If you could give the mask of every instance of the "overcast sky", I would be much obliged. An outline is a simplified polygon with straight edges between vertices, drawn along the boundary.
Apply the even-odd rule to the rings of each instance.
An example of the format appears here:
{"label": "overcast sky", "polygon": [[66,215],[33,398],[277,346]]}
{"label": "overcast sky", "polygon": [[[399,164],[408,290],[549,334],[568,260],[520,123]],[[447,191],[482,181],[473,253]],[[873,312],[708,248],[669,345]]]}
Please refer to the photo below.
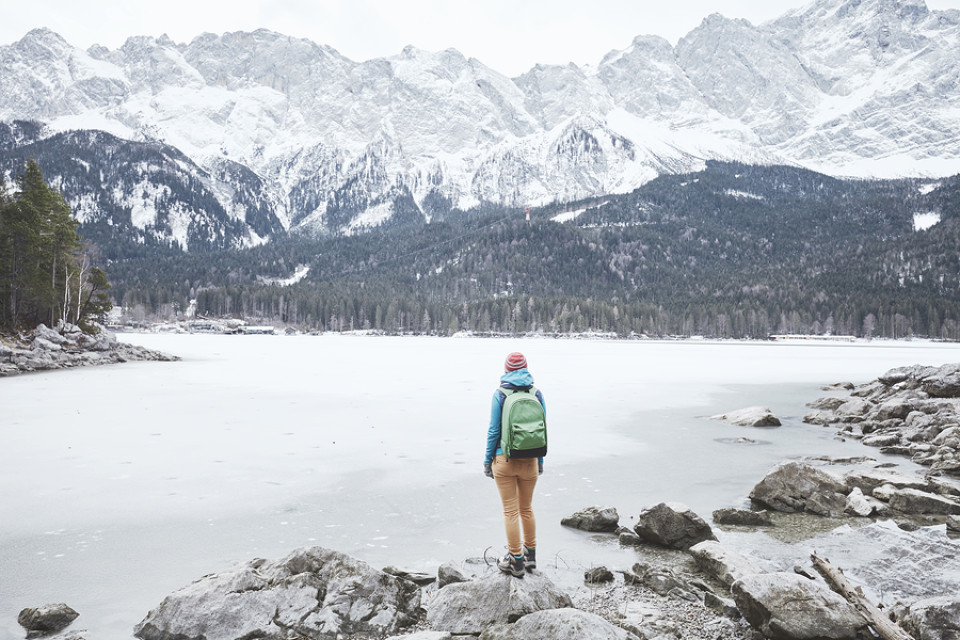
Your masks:
{"label": "overcast sky", "polygon": [[[35,27],[49,27],[74,45],[85,49],[94,43],[117,49],[129,35],[169,35],[175,42],[188,42],[203,32],[251,31],[261,27],[331,46],[355,62],[397,54],[408,44],[427,50],[455,49],[510,77],[520,74],[536,64],[596,64],[608,51],[627,48],[636,35],[659,34],[674,44],[712,12],[760,24],[793,9],[811,4],[810,0],[568,0],[96,0],[45,0],[5,11],[0,24],[0,45],[10,44]],[[926,0],[931,9],[960,8],[960,0]]]}

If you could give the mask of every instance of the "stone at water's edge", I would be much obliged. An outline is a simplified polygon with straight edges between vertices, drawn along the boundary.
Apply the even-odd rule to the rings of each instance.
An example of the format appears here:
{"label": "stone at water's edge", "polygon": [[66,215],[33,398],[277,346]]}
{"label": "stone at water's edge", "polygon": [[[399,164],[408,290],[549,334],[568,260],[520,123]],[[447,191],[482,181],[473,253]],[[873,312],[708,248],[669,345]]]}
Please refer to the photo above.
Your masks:
{"label": "stone at water's edge", "polygon": [[753,526],[771,526],[773,523],[770,515],[766,510],[758,511],[754,511],[743,509],[726,508],[715,510],[712,515],[715,524],[728,525]]}
{"label": "stone at water's edge", "polygon": [[748,576],[732,584],[731,591],[738,609],[750,624],[770,640],[855,640],[859,629],[866,626],[866,620],[843,598],[829,589],[823,584],[793,573],[774,573]]}
{"label": "stone at water's edge", "polygon": [[427,623],[431,629],[450,632],[456,635],[477,635],[495,623],[510,623],[536,611],[573,607],[570,597],[539,572],[527,573],[524,578],[515,578],[496,570],[470,581],[451,584],[444,587],[427,603]]}
{"label": "stone at water's edge", "polygon": [[23,609],[19,614],[17,619],[19,624],[27,630],[27,638],[45,636],[61,631],[69,626],[80,614],[64,603],[42,605],[41,607]]}
{"label": "stone at water's edge", "polygon": [[135,628],[135,635],[143,640],[234,640],[238,638],[282,638],[298,636],[310,640],[348,635],[353,638],[382,638],[414,623],[419,615],[421,591],[415,584],[378,571],[365,563],[339,552],[319,547],[297,549],[283,559],[271,561],[259,559],[245,563],[232,570],[207,576],[170,595]]}
{"label": "stone at water's edge", "polygon": [[743,409],[723,414],[712,416],[712,419],[729,422],[733,424],[741,426],[760,427],[774,427],[781,426],[781,422],[768,408],[762,407],[749,407]]}
{"label": "stone at water's edge", "polygon": [[661,503],[642,512],[638,517],[638,521],[634,528],[635,533],[645,542],[676,549],[687,549],[704,540],[716,540],[711,527],[701,518],[686,506],[680,503]]}
{"label": "stone at water's edge", "polygon": [[858,387],[839,405],[835,399],[824,398],[809,405],[819,410],[803,418],[805,422],[840,427],[843,433],[862,438],[865,445],[881,447],[883,452],[908,456],[915,462],[943,474],[960,476],[960,437],[951,437],[960,421],[960,362],[937,367],[915,366],[894,368],[872,382]]}
{"label": "stone at water's edge", "polygon": [[834,517],[843,515],[847,505],[847,486],[843,480],[811,465],[793,461],[778,464],[754,487],[750,494],[751,500],[776,511],[791,513],[807,511],[821,515]]}
{"label": "stone at water's edge", "polygon": [[907,488],[905,489],[895,489],[889,493],[889,503],[891,508],[906,514],[941,514],[956,515],[960,514],[960,502],[919,490]]}
{"label": "stone at water's edge", "polygon": [[689,550],[696,560],[698,567],[728,587],[741,578],[761,573],[760,569],[755,563],[739,553],[723,546],[717,542],[708,540],[693,546]]}
{"label": "stone at water's edge", "polygon": [[940,597],[921,600],[913,603],[909,606],[905,615],[901,616],[899,623],[908,633],[921,640],[960,640],[960,595],[953,594]]}
{"label": "stone at water's edge", "polygon": [[619,515],[616,509],[612,507],[589,507],[571,515],[561,520],[561,525],[586,531],[593,532],[613,532],[617,531],[619,524]]}

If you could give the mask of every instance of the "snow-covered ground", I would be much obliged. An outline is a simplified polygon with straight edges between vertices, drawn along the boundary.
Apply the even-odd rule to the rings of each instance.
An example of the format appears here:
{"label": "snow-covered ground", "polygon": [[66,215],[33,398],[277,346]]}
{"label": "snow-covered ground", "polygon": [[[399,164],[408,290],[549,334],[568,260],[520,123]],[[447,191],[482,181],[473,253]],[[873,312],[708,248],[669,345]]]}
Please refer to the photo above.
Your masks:
{"label": "snow-covered ground", "polygon": [[[960,362],[960,345],[917,342],[832,343],[400,338],[347,336],[243,336],[124,334],[121,339],[182,356],[181,363],[145,362],[0,379],[3,437],[0,464],[0,639],[23,636],[15,618],[21,608],[63,601],[82,613],[74,626],[104,640],[129,638],[133,625],[169,593],[203,575],[254,557],[278,557],[299,546],[318,544],[347,552],[380,567],[390,564],[430,572],[443,562],[502,552],[503,533],[496,490],[480,470],[491,398],[507,352],[522,349],[547,400],[551,447],[536,495],[539,547],[546,566],[577,568],[604,562],[615,568],[629,568],[636,555],[559,526],[560,518],[589,505],[615,505],[625,525],[644,507],[663,501],[683,501],[707,519],[714,508],[744,505],[750,489],[777,461],[809,455],[880,455],[877,450],[835,439],[833,430],[802,424],[806,403],[824,394],[819,385],[840,381],[865,382],[898,365]],[[754,430],[709,420],[707,416],[755,405],[769,406],[785,425],[779,429]],[[904,459],[891,459],[903,470],[917,469]],[[741,436],[759,443],[736,444]]]}

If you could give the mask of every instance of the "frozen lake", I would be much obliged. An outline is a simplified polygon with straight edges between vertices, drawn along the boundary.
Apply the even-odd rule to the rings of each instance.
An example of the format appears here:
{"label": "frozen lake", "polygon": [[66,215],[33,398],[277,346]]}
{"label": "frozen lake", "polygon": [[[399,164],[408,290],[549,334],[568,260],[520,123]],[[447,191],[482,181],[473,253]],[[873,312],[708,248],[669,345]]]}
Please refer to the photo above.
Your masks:
{"label": "frozen lake", "polygon": [[[836,439],[832,429],[802,424],[806,403],[824,395],[819,386],[840,381],[865,382],[896,366],[960,362],[960,345],[925,343],[773,343],[399,338],[344,336],[207,336],[124,334],[120,339],[182,356],[178,363],[147,362],[0,378],[3,445],[0,449],[0,639],[24,637],[15,616],[24,607],[65,601],[82,614],[73,625],[102,640],[130,639],[132,627],[169,593],[206,574],[255,557],[280,557],[296,547],[315,544],[334,548],[372,563],[433,572],[440,563],[501,552],[505,543],[496,489],[481,469],[490,402],[507,352],[522,350],[547,401],[551,448],[535,498],[541,563],[578,569],[602,562],[625,569],[635,561],[628,553],[559,526],[559,519],[589,505],[615,505],[626,525],[644,507],[663,501],[683,501],[707,519],[715,508],[745,505],[750,488],[778,461],[816,455],[881,457],[877,450]],[[707,416],[754,405],[766,405],[785,422],[782,428],[757,430],[707,420]],[[758,445],[731,444],[740,436],[759,440]],[[917,469],[906,460],[894,458],[904,472]]]}

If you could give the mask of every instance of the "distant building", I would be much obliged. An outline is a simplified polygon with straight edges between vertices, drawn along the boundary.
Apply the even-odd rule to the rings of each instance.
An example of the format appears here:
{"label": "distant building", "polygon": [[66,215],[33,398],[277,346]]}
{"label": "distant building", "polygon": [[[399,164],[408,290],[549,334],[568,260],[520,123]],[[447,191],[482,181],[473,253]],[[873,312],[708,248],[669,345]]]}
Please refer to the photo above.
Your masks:
{"label": "distant building", "polygon": [[239,333],[246,334],[261,334],[274,335],[276,332],[275,327],[271,326],[241,326],[239,329]]}

